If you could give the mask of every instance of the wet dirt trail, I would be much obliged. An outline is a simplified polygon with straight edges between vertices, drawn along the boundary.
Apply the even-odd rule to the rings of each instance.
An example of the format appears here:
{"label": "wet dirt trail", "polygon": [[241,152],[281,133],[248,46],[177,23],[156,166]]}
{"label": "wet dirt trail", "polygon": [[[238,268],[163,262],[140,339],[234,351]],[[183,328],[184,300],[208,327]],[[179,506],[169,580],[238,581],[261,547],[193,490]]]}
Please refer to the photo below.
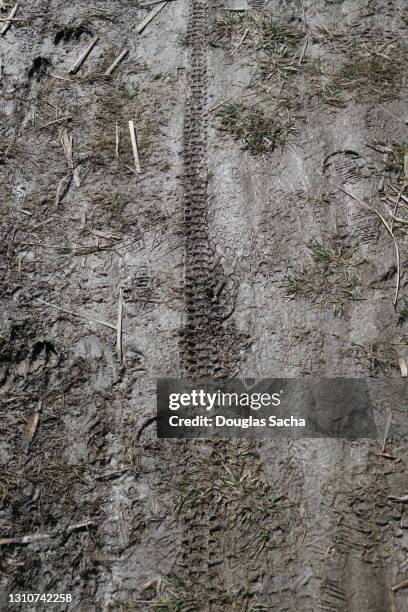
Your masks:
{"label": "wet dirt trail", "polygon": [[[345,442],[340,440],[200,441],[157,440],[154,427],[157,377],[212,378],[259,378],[277,376],[374,376],[400,378],[400,359],[406,356],[405,304],[407,261],[404,206],[395,209],[395,188],[403,205],[404,155],[408,155],[404,102],[407,91],[406,44],[408,13],[398,1],[253,2],[194,0],[168,2],[139,35],[134,29],[156,6],[116,0],[103,3],[22,2],[0,42],[1,277],[0,282],[0,609],[15,610],[10,593],[71,593],[73,604],[58,603],[54,609],[168,611],[407,612],[408,592],[402,585],[407,576],[408,526],[406,496],[407,444],[389,431],[383,440]],[[396,275],[394,246],[376,217],[357,206],[354,197],[369,202],[392,220],[401,253],[401,286],[397,310],[392,307]],[[404,384],[389,401],[405,427]],[[135,124],[141,173],[136,170],[129,129],[131,119]],[[69,70],[97,36],[97,41],[76,74]],[[125,48],[128,52],[109,77],[103,75]],[[0,16],[5,19],[12,7],[0,1]],[[46,610],[49,605],[40,602],[25,609]]]}

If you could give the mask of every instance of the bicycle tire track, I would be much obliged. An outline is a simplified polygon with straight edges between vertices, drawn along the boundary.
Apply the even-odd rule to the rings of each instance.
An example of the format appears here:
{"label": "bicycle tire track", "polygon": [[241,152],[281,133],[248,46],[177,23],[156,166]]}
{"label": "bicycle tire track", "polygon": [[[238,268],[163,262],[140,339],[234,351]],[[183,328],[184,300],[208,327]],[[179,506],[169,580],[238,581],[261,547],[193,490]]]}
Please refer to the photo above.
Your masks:
{"label": "bicycle tire track", "polygon": [[217,260],[209,232],[208,220],[209,208],[208,204],[207,139],[208,118],[207,103],[207,33],[210,14],[207,0],[192,0],[187,35],[187,41],[190,51],[189,95],[186,104],[183,140],[184,174],[183,178],[184,200],[185,268],[184,272],[186,323],[181,333],[180,351],[183,371],[187,378],[199,379],[208,378],[224,378],[230,376],[236,367],[241,341],[233,323],[227,321],[234,310],[234,304],[223,289],[226,279],[221,263]]}
{"label": "bicycle tire track", "polygon": [[[236,360],[240,353],[239,339],[233,324],[227,320],[234,309],[222,289],[226,283],[221,263],[216,258],[215,248],[211,241],[208,220],[209,209],[208,198],[207,145],[208,112],[207,107],[207,32],[210,16],[210,9],[207,0],[191,0],[190,13],[186,39],[190,55],[190,70],[184,122],[183,143],[184,174],[183,178],[184,200],[183,204],[185,245],[184,275],[185,303],[185,327],[181,330],[180,351],[183,375],[192,380],[229,377],[236,367]],[[220,581],[211,563],[214,547],[213,532],[217,531],[211,511],[211,491],[203,491],[209,486],[206,478],[212,450],[204,445],[185,442],[179,462],[179,467],[188,489],[194,488],[201,492],[196,502],[183,508],[180,517],[183,528],[182,548],[179,563],[180,570],[185,577],[194,599],[201,609],[212,609],[214,596]]]}

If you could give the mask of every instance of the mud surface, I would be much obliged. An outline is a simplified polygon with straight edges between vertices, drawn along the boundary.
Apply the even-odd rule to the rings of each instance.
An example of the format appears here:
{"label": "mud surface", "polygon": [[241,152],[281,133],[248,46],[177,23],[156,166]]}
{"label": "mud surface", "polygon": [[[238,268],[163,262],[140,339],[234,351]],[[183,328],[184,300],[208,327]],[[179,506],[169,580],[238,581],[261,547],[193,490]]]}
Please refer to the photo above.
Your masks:
{"label": "mud surface", "polygon": [[[406,355],[407,326],[408,118],[406,107],[408,10],[398,0],[319,0],[315,2],[171,0],[139,35],[135,28],[153,7],[128,1],[89,2],[42,0],[21,2],[6,33],[0,37],[0,251],[0,411],[0,609],[14,610],[9,593],[72,593],[72,605],[53,604],[53,609],[166,611],[271,610],[282,612],[408,612],[408,588],[390,589],[408,579],[407,443],[393,435],[394,420],[405,433],[406,390],[401,375]],[[156,383],[157,377],[290,377],[306,375],[390,377],[402,380],[384,404],[379,404],[379,440],[350,442],[330,440],[248,442],[160,441],[155,438]],[[128,123],[134,120],[142,173],[136,172]],[[100,38],[75,75],[69,70],[96,36]],[[129,52],[108,78],[103,74],[125,47]],[[0,17],[5,20],[13,6],[0,1]],[[45,611],[50,604],[38,603],[24,608]],[[117,321],[122,319],[122,342],[117,343]]]}

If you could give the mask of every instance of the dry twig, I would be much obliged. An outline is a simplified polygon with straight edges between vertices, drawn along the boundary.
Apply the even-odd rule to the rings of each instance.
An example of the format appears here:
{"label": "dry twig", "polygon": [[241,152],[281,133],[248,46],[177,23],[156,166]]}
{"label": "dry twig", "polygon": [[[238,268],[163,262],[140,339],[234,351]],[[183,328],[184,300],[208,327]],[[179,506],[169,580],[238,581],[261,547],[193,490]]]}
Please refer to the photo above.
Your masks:
{"label": "dry twig", "polygon": [[94,37],[89,45],[76,61],[70,69],[69,72],[71,74],[76,74],[92,50],[99,40],[99,36],[95,36],[97,37]]}
{"label": "dry twig", "polygon": [[213,106],[207,111],[209,112],[213,112],[217,109],[225,104],[231,100],[231,96],[225,99]]}
{"label": "dry twig", "polygon": [[122,363],[122,333],[123,311],[123,291],[120,287],[119,294],[118,310],[117,327],[117,351],[119,362]]}
{"label": "dry twig", "polygon": [[144,20],[143,19],[136,28],[136,31],[139,35],[146,27],[166,5],[168,1],[165,1],[160,3],[148,14]]}
{"label": "dry twig", "polygon": [[382,454],[386,453],[385,452],[386,444],[390,428],[392,421],[392,412],[389,408],[387,411],[387,419],[384,432],[382,447]]}
{"label": "dry twig", "polygon": [[3,27],[0,32],[0,35],[4,36],[8,30],[12,22],[18,8],[18,3],[16,3],[12,9]]}
{"label": "dry twig", "polygon": [[73,118],[70,116],[64,116],[66,117],[61,117],[43,125],[39,126],[39,129],[44,129],[46,128],[65,121],[69,121]]}
{"label": "dry twig", "polygon": [[58,182],[57,189],[55,199],[55,206],[58,206],[59,203],[69,186],[71,182],[72,178],[72,174],[70,173],[66,175]]}
{"label": "dry twig", "polygon": [[73,138],[71,134],[68,134],[66,127],[61,133],[60,140],[62,145],[69,169],[73,170],[74,166],[73,161]]}
{"label": "dry twig", "polygon": [[408,197],[405,196],[401,194],[401,191],[402,190],[399,190],[391,184],[389,186],[391,190],[395,193],[399,195],[400,193],[400,199],[406,203],[408,204]]}
{"label": "dry twig", "polygon": [[42,409],[43,400],[41,398],[37,405],[37,407],[30,419],[28,424],[26,438],[27,436],[27,445],[26,452],[28,452],[31,444],[37,431],[41,413]]}
{"label": "dry twig", "polygon": [[[24,545],[42,541],[50,539],[58,535],[62,531],[58,528],[56,528],[53,533],[46,534],[44,533],[32,534],[24,536],[18,537],[12,537],[0,538],[0,546],[4,545],[17,544]],[[78,530],[93,526],[95,523],[91,520],[87,520],[80,523],[75,524],[67,526],[63,531],[68,534]]]}
{"label": "dry twig", "polygon": [[128,53],[128,49],[124,49],[107,70],[105,71],[104,76],[109,76]]}
{"label": "dry twig", "polygon": [[248,34],[250,30],[248,29],[246,29],[244,33],[239,42],[235,48],[232,52],[232,55],[236,53],[243,43]]}
{"label": "dry twig", "polygon": [[133,120],[129,120],[129,128],[131,137],[133,152],[135,163],[136,172],[141,175],[141,168],[140,163],[137,146],[136,134]]}
{"label": "dry twig", "polygon": [[103,232],[99,230],[92,229],[89,231],[97,237],[102,238],[103,238],[107,240],[121,240],[121,237],[117,235],[116,234]]}
{"label": "dry twig", "polygon": [[298,66],[301,66],[305,56],[309,42],[308,36],[306,36],[304,45],[303,46],[300,57],[298,62]]}
{"label": "dry twig", "polygon": [[115,153],[117,158],[119,158],[119,154],[120,136],[120,131],[117,121],[116,124],[116,140]]}
{"label": "dry twig", "polygon": [[399,359],[399,363],[401,372],[401,376],[404,378],[407,378],[408,376],[408,368],[406,360],[404,358],[400,357]]}
{"label": "dry twig", "polygon": [[94,320],[80,314],[58,306],[41,300],[37,299],[37,302],[44,305],[57,310],[63,313],[85,320],[90,323],[95,324],[99,324],[108,328],[116,331],[117,326],[111,324],[107,322],[100,320]]}
{"label": "dry twig", "polygon": [[408,586],[408,578],[400,583],[397,584],[391,587],[391,591],[395,593],[396,592],[404,588],[407,588]]}
{"label": "dry twig", "polygon": [[341,187],[337,186],[338,189],[357,202],[361,206],[367,210],[375,214],[380,220],[393,240],[395,249],[396,256],[397,270],[397,277],[395,295],[393,303],[395,310],[397,305],[400,285],[401,272],[400,267],[400,255],[399,248],[392,229],[384,218],[381,213],[376,210],[376,209],[360,200],[359,198],[348,192]]}
{"label": "dry twig", "polygon": [[401,496],[397,496],[391,495],[392,496],[388,496],[388,500],[389,499],[393,501],[400,502],[408,502],[408,495]]}

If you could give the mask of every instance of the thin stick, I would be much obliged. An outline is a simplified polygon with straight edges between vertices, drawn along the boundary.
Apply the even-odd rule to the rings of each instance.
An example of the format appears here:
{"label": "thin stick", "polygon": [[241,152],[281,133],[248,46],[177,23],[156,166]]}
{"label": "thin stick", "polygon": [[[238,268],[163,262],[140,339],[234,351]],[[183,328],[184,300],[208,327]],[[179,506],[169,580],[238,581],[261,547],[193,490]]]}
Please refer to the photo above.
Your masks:
{"label": "thin stick", "polygon": [[37,431],[41,413],[42,411],[43,400],[41,398],[38,403],[37,407],[34,413],[29,422],[27,433],[27,443],[26,452],[28,453],[31,444]]}
{"label": "thin stick", "polygon": [[116,142],[115,153],[117,158],[119,158],[119,154],[120,136],[120,131],[117,121],[116,124]]}
{"label": "thin stick", "polygon": [[394,203],[394,207],[393,212],[391,218],[390,227],[393,232],[394,226],[394,220],[396,219],[397,211],[398,213],[398,208],[401,196],[401,192],[400,194],[398,194],[397,198]]}
{"label": "thin stick", "polygon": [[[391,184],[389,186],[396,194],[400,195],[400,197],[404,202],[408,204],[408,198],[400,193],[402,192],[400,191],[395,187]],[[406,188],[406,185],[405,186]]]}
{"label": "thin stick", "polygon": [[116,330],[116,326],[104,321],[98,320],[94,320],[87,317],[78,313],[60,307],[42,300],[36,299],[37,302],[66,314],[85,320],[90,323],[99,324],[113,330]]}
{"label": "thin stick", "polygon": [[[390,196],[386,196],[385,199],[387,199],[390,203],[395,204],[396,201],[391,198]],[[406,203],[400,203],[400,206],[405,209],[408,209],[408,207]],[[401,200],[403,199],[402,197]]]}
{"label": "thin stick", "polygon": [[73,79],[71,79],[57,75],[52,73],[48,73],[49,75],[50,76],[56,79],[71,82],[73,82]]}
{"label": "thin stick", "polygon": [[384,218],[376,209],[363,202],[357,197],[338,186],[337,187],[338,189],[353,199],[358,203],[364,208],[375,214],[381,221],[394,242],[396,256],[397,266],[397,279],[396,286],[395,295],[393,303],[395,309],[397,307],[401,273],[400,268],[400,255],[399,248],[394,235],[393,231]]}
{"label": "thin stick", "polygon": [[69,169],[74,170],[73,159],[73,139],[72,134],[68,134],[68,132],[65,127],[60,136],[61,145],[62,145],[66,159],[67,163]]}
{"label": "thin stick", "polygon": [[39,129],[43,129],[52,126],[61,122],[68,121],[72,119],[72,117],[70,116],[64,116],[66,117],[61,117],[52,121],[41,126],[39,126]]}
{"label": "thin stick", "polygon": [[[23,545],[33,543],[50,539],[54,537],[58,534],[59,530],[57,527],[52,533],[47,534],[43,533],[31,534],[20,537],[0,538],[0,546],[5,545],[15,544],[19,544]],[[70,525],[65,528],[65,533],[71,533],[75,531],[93,526],[95,523],[91,520],[87,520],[80,523]]]}
{"label": "thin stick", "polygon": [[129,120],[129,127],[131,138],[134,157],[135,163],[136,172],[141,175],[141,169],[139,157],[138,153],[136,135],[133,120]]}
{"label": "thin stick", "polygon": [[384,432],[382,447],[382,453],[385,453],[386,444],[390,427],[391,426],[392,418],[392,412],[389,408],[387,415],[387,419]]}
{"label": "thin stick", "polygon": [[118,310],[117,329],[117,351],[119,362],[122,363],[122,333],[123,311],[123,291],[120,287],[119,294]]}
{"label": "thin stick", "polygon": [[406,180],[401,189],[398,193],[397,198],[394,204],[394,208],[392,217],[391,222],[391,228],[393,231],[393,221],[397,214],[398,208],[402,195],[408,184]]}
{"label": "thin stick", "polygon": [[407,363],[405,359],[401,357],[399,357],[399,363],[401,372],[401,376],[404,378],[407,378],[408,376],[408,370]]}
{"label": "thin stick", "polygon": [[392,496],[387,496],[387,498],[393,501],[400,502],[407,502],[408,500],[408,495],[399,496],[391,495]]}
{"label": "thin stick", "polygon": [[89,46],[86,49],[76,61],[69,71],[70,74],[75,74],[80,68],[92,50],[99,40],[99,36],[96,36],[91,42]]}
{"label": "thin stick", "polygon": [[70,533],[74,531],[82,529],[93,526],[95,524],[94,521],[90,520],[86,520],[79,523],[71,525],[69,525],[66,529],[67,532]]}
{"label": "thin stick", "polygon": [[8,30],[10,26],[18,8],[18,3],[16,3],[12,9],[3,27],[0,32],[1,35],[4,36]]}
{"label": "thin stick", "polygon": [[24,545],[49,539],[52,537],[48,534],[32,534],[34,535],[29,535],[18,538],[0,538],[0,546],[5,545],[16,544],[20,544]]}
{"label": "thin stick", "polygon": [[212,112],[214,111],[224,104],[230,100],[231,100],[231,96],[229,97],[210,108],[208,112]]}
{"label": "thin stick", "polygon": [[81,180],[79,174],[78,168],[77,167],[73,169],[73,179],[76,186],[77,187],[79,188],[81,185]]}
{"label": "thin stick", "polygon": [[121,237],[117,235],[111,233],[107,233],[96,230],[91,229],[90,232],[96,236],[108,240],[114,239],[115,240],[121,240]]}
{"label": "thin stick", "polygon": [[105,71],[104,76],[109,76],[128,53],[128,49],[124,49],[107,70]]}
{"label": "thin stick", "polygon": [[69,173],[60,180],[57,186],[56,194],[55,199],[55,206],[58,206],[59,203],[70,184],[72,179],[72,173]]}
{"label": "thin stick", "polygon": [[150,22],[166,5],[167,4],[167,0],[163,2],[162,2],[155,7],[147,16],[136,28],[136,32],[139,34],[143,31]]}
{"label": "thin stick", "polygon": [[408,579],[407,579],[403,581],[402,582],[391,587],[391,591],[395,593],[401,589],[406,588],[408,587]]}
{"label": "thin stick", "polygon": [[246,30],[241,38],[239,42],[233,51],[232,50],[232,55],[235,54],[243,43],[248,34],[250,30],[248,29],[246,29]]}
{"label": "thin stick", "polygon": [[304,31],[307,32],[308,28],[306,13],[306,7],[304,1],[305,0],[301,0],[302,15],[302,19],[304,28]]}
{"label": "thin stick", "polygon": [[392,216],[391,219],[397,222],[402,224],[403,225],[408,225],[408,220],[404,219],[400,217],[398,217]]}
{"label": "thin stick", "polygon": [[299,59],[298,66],[301,66],[307,49],[309,41],[308,36],[306,36],[305,42],[303,46],[301,54]]}
{"label": "thin stick", "polygon": [[381,57],[387,60],[387,61],[391,61],[391,58],[388,56],[384,54],[379,51],[370,50],[367,46],[367,45],[363,43],[362,46],[363,48],[364,46],[365,51],[369,53],[370,55],[377,56]]}

